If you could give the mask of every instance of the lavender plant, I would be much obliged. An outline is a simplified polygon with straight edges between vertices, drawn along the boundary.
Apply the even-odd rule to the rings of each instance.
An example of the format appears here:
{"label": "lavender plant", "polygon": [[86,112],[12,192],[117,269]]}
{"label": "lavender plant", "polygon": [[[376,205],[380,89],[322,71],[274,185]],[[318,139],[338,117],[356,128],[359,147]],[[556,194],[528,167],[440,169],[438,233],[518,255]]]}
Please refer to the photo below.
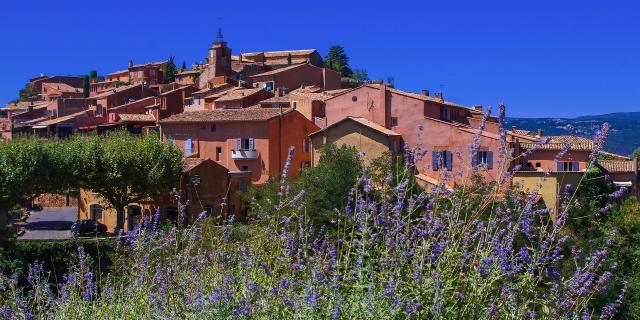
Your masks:
{"label": "lavender plant", "polygon": [[[509,176],[506,172],[497,184],[450,189],[443,184],[418,193],[411,177],[415,168],[414,160],[424,153],[415,149],[407,154],[403,171],[387,174],[384,183],[377,182],[366,167],[344,196],[345,207],[334,211],[331,223],[318,225],[310,222],[314,212],[308,212],[304,191],[290,188],[287,169],[279,181],[277,199],[266,210],[273,212],[262,221],[248,226],[234,225],[232,220],[217,226],[203,214],[189,229],[156,230],[157,215],[119,241],[120,257],[110,275],[97,280],[81,250],[79,260],[56,290],[48,286],[40,265],[36,261],[30,269],[28,287],[18,288],[15,277],[0,277],[0,316],[7,318],[87,319],[92,318],[126,319],[229,318],[276,319],[508,319],[568,319],[611,318],[624,300],[625,290],[602,309],[593,308],[591,303],[608,285],[616,269],[607,260],[609,242],[594,252],[571,250],[566,244],[568,237],[564,227],[571,211],[571,196],[555,220],[550,218],[549,211],[535,205],[536,193],[527,194],[504,187]],[[559,268],[569,262],[572,267],[569,272],[560,272]],[[506,147],[502,156],[507,161]]]}

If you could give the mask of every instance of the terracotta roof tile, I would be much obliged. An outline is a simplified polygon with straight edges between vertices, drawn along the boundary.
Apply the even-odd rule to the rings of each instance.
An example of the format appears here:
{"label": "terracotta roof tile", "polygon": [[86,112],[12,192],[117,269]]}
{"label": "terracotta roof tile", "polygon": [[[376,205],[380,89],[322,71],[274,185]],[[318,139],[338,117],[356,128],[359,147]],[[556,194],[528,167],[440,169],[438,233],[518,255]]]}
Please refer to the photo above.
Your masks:
{"label": "terracotta roof tile", "polygon": [[346,121],[353,121],[379,132],[388,136],[400,136],[400,134],[392,130],[386,128],[382,126],[367,119],[359,117],[345,117],[345,118],[331,125],[320,130],[310,134],[310,135],[314,135],[321,132],[325,131]]}
{"label": "terracotta roof tile", "polygon": [[634,172],[633,167],[633,161],[637,160],[598,160],[598,164],[603,168],[610,173],[629,173]]}
{"label": "terracotta roof tile", "polygon": [[185,173],[189,172],[194,169],[201,164],[205,162],[205,159],[197,158],[184,158],[182,164],[182,172]]}
{"label": "terracotta roof tile", "polygon": [[249,57],[258,55],[262,54],[266,57],[287,57],[290,52],[292,55],[307,55],[311,54],[317,50],[313,49],[305,49],[303,50],[296,50],[278,51],[262,52],[242,53],[243,58],[244,56]]}
{"label": "terracotta roof tile", "polygon": [[[279,116],[280,114],[280,109],[272,108],[264,108],[257,106],[247,108],[237,109],[198,110],[196,111],[185,112],[171,116],[159,122],[162,124],[175,123],[190,123],[213,122],[237,122],[250,121],[254,122],[261,121],[266,121]],[[283,114],[289,113],[293,110],[289,108],[283,110]]]}
{"label": "terracotta roof tile", "polygon": [[253,95],[261,91],[265,90],[261,88],[253,88],[241,89],[235,88],[237,89],[226,91],[224,94],[220,95],[216,102],[231,101],[235,101],[243,99],[246,97]]}
{"label": "terracotta roof tile", "polygon": [[[538,150],[563,150],[566,141],[570,144],[570,150],[581,151],[590,151],[593,146],[593,141],[589,139],[581,137],[573,136],[565,135],[567,136],[548,136],[549,142],[541,146]],[[529,149],[533,148],[536,143],[534,142],[524,142],[520,143],[521,148]]]}
{"label": "terracotta roof tile", "polygon": [[125,122],[155,122],[155,119],[153,115],[149,114],[119,114],[120,121]]}
{"label": "terracotta roof tile", "polygon": [[[302,64],[297,64],[281,68],[280,68],[257,74],[251,76],[251,78],[263,76],[272,75],[284,72],[298,68],[302,66],[306,65],[306,63],[300,63]],[[316,68],[318,67],[313,66]]]}
{"label": "terracotta roof tile", "polygon": [[81,92],[82,88],[79,88],[73,87],[65,83],[48,83],[46,82],[41,85],[46,86],[53,88],[62,92]]}
{"label": "terracotta roof tile", "polygon": [[84,110],[79,112],[65,116],[52,119],[37,123],[37,125],[41,126],[45,126],[62,123],[66,121],[78,118],[87,118],[91,116],[92,112],[88,110]]}

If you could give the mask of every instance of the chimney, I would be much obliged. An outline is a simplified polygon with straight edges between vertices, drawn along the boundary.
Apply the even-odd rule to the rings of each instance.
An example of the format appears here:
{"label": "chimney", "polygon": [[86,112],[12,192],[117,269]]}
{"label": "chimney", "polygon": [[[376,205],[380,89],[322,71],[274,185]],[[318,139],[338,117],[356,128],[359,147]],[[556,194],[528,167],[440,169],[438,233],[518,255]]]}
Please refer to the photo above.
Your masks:
{"label": "chimney", "polygon": [[443,93],[441,92],[437,92],[436,94],[435,92],[435,97],[440,99],[443,100],[444,100],[443,97]]}
{"label": "chimney", "polygon": [[475,105],[477,106],[473,106],[473,109],[480,112],[483,112],[483,106],[481,105]]}
{"label": "chimney", "polygon": [[429,90],[423,89],[422,91],[422,95],[427,96],[429,96]]}
{"label": "chimney", "polygon": [[238,56],[238,61],[239,63],[243,63],[243,58],[242,51],[241,51]]}
{"label": "chimney", "polygon": [[538,138],[542,137],[543,133],[542,134],[542,129],[540,128],[538,128],[537,132],[537,136]]}

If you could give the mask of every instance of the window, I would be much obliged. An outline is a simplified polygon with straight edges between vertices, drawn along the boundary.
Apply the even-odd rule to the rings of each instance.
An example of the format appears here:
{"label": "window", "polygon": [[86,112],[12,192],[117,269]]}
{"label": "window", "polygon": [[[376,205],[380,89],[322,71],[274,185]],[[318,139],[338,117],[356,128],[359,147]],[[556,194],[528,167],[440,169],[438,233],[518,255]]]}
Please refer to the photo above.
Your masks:
{"label": "window", "polygon": [[392,127],[394,127],[398,126],[398,118],[396,117],[392,117],[391,120],[392,123]]}
{"label": "window", "polygon": [[156,75],[156,71],[155,69],[151,69],[149,72],[149,73],[151,77],[155,77]]}
{"label": "window", "polygon": [[184,152],[186,157],[188,157],[192,155],[193,153],[193,142],[192,138],[189,138],[185,139],[185,150]]}
{"label": "window", "polygon": [[206,212],[206,216],[209,217],[213,216],[213,207],[209,205],[207,205],[203,206],[204,213],[205,212]]}
{"label": "window", "polygon": [[222,147],[216,147],[216,161],[220,161],[220,157],[222,152]]}
{"label": "window", "polygon": [[574,172],[579,171],[579,163],[577,162],[558,162],[558,171]]}
{"label": "window", "polygon": [[265,90],[269,91],[273,91],[274,89],[274,82],[268,82],[266,83],[265,84]]}
{"label": "window", "polygon": [[310,152],[310,141],[309,139],[305,139],[303,140],[302,151],[305,152]]}
{"label": "window", "polygon": [[351,100],[353,101],[351,102],[356,102],[358,100],[357,96],[353,95],[355,96],[352,96]]}
{"label": "window", "polygon": [[278,103],[273,103],[272,106],[272,108],[276,109],[280,107],[280,104]]}
{"label": "window", "polygon": [[492,169],[493,167],[493,152],[491,151],[478,151],[476,154],[474,159],[472,159],[472,167],[475,167],[474,168],[478,166],[486,167],[488,169]]}
{"label": "window", "polygon": [[103,107],[99,104],[97,105],[96,106],[96,116],[98,117],[102,117],[103,113]]}
{"label": "window", "polygon": [[236,150],[254,150],[254,139],[252,138],[247,138],[243,139],[241,138],[237,138],[236,141]]}
{"label": "window", "polygon": [[532,168],[533,166],[534,165],[530,162],[527,162],[526,167],[528,168]]}
{"label": "window", "polygon": [[291,104],[292,108],[296,109],[298,104],[298,102],[296,101],[292,101]]}
{"label": "window", "polygon": [[129,75],[129,76],[132,80],[134,77],[134,73],[132,70]]}
{"label": "window", "polygon": [[540,162],[536,162],[535,165],[536,168],[540,168],[541,167],[541,163]]}
{"label": "window", "polygon": [[138,78],[143,78],[143,71],[141,70],[139,71],[138,72]]}
{"label": "window", "polygon": [[311,167],[311,163],[308,161],[302,161],[300,164],[300,170],[301,172],[305,170],[310,167]]}
{"label": "window", "polygon": [[451,152],[446,150],[441,150],[443,151],[432,151],[432,168],[435,172],[435,170],[439,170],[440,168],[444,168],[449,171],[453,170],[452,169],[452,154]]}
{"label": "window", "polygon": [[97,204],[92,204],[90,207],[90,219],[95,221],[98,222],[102,222],[103,220],[103,208],[101,205]]}
{"label": "window", "polygon": [[240,167],[241,171],[249,171],[249,167],[245,165]]}

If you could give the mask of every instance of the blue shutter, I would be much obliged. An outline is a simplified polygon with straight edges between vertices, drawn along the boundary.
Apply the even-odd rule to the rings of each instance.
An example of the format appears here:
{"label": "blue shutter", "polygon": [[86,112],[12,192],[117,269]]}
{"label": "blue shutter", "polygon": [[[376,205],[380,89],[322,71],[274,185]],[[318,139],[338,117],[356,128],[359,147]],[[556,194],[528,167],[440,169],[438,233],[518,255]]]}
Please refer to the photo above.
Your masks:
{"label": "blue shutter", "polygon": [[558,172],[562,172],[563,170],[563,162],[559,161],[557,161],[557,170]]}
{"label": "blue shutter", "polygon": [[492,151],[488,151],[487,154],[487,169],[492,169],[493,167],[493,153]]}
{"label": "blue shutter", "polygon": [[192,154],[192,140],[191,138],[187,138],[185,141],[185,156],[191,156]]}
{"label": "blue shutter", "polygon": [[249,138],[249,150],[254,150],[254,140],[253,138]]}
{"label": "blue shutter", "polygon": [[242,150],[242,138],[236,138],[236,151]]}
{"label": "blue shutter", "polygon": [[452,153],[449,151],[445,151],[446,157],[446,162],[447,170],[452,171]]}
{"label": "blue shutter", "polygon": [[573,162],[573,171],[580,171],[579,168],[579,162]]}
{"label": "blue shutter", "polygon": [[473,153],[472,151],[471,156],[471,164],[472,168],[476,168],[478,164],[479,152]]}
{"label": "blue shutter", "polygon": [[437,151],[432,151],[432,168],[434,171],[438,170],[439,158],[439,152]]}

